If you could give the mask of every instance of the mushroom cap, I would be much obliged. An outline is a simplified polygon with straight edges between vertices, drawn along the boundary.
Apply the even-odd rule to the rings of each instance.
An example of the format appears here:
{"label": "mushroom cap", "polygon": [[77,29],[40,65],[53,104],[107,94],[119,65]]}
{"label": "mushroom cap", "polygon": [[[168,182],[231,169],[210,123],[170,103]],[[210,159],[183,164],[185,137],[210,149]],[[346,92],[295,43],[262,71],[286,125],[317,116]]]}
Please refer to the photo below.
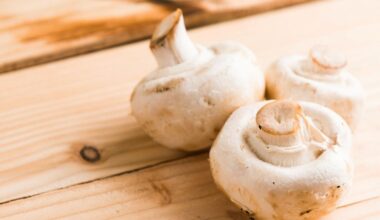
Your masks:
{"label": "mushroom cap", "polygon": [[[326,147],[323,152],[301,163],[288,166],[277,165],[268,158],[262,159],[258,153],[259,148],[269,146],[261,141],[262,144],[254,144],[253,139],[260,140],[260,128],[256,118],[257,114],[264,106],[274,101],[263,101],[257,103],[241,107],[232,114],[225,124],[214,143],[210,152],[210,162],[212,175],[218,187],[237,205],[250,213],[256,219],[290,219],[294,220],[303,219],[316,219],[332,210],[347,192],[351,185],[353,172],[352,163],[350,155],[351,147],[351,132],[345,121],[338,115],[329,109],[314,103],[306,102],[298,102],[302,109],[304,115],[325,135],[335,144]],[[307,149],[312,150],[309,142],[303,142]],[[268,151],[270,156],[277,152]]]}
{"label": "mushroom cap", "polygon": [[363,111],[364,95],[363,89],[358,80],[351,75],[345,67],[346,61],[343,55],[332,51],[324,46],[315,46],[310,51],[309,56],[303,55],[296,55],[284,57],[280,59],[270,66],[266,73],[266,87],[267,97],[271,99],[289,99],[314,102],[330,108],[342,116],[353,130],[356,128]]}
{"label": "mushroom cap", "polygon": [[210,146],[229,115],[238,107],[263,98],[265,88],[264,75],[258,67],[253,53],[243,45],[231,42],[226,42],[214,45],[208,48],[198,45],[199,55],[192,59],[176,65],[157,69],[142,80],[136,87],[131,98],[132,112],[145,131],[157,142],[170,148],[180,149],[189,151],[202,149]]}

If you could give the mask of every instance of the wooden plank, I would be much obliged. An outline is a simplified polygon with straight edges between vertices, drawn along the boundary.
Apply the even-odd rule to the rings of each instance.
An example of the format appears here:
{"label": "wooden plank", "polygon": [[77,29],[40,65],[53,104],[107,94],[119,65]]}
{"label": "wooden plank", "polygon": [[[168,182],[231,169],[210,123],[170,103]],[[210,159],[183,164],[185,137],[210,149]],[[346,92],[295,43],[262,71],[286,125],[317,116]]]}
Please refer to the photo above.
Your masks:
{"label": "wooden plank", "polygon": [[88,52],[141,39],[151,35],[156,24],[169,13],[179,7],[183,9],[189,27],[193,27],[244,16],[310,0],[229,0],[217,1],[213,0],[195,1],[173,1],[131,0],[124,1],[116,0],[101,1],[85,0],[34,0],[26,5],[24,0],[1,0],[0,5],[0,73],[38,64],[74,55]]}
{"label": "wooden plank", "polygon": [[360,219],[365,220],[378,220],[380,216],[380,197],[374,197],[364,201],[351,204],[348,204],[341,207],[334,212],[322,219],[325,220],[335,220],[339,219],[350,220],[356,220]]}
{"label": "wooden plank", "polygon": [[[2,103],[3,110],[0,114],[0,130],[1,134],[0,147],[0,201],[5,201],[11,199],[41,192],[46,190],[59,188],[69,185],[140,168],[184,156],[183,152],[169,150],[156,144],[143,133],[129,113],[129,99],[132,83],[128,83],[123,86],[106,83],[100,84],[100,81],[106,82],[106,77],[93,78],[90,86],[98,87],[92,91],[88,83],[77,82],[54,87],[54,83],[49,86],[41,85],[41,90],[33,94],[27,94],[33,90],[29,87],[16,89],[12,94],[1,93],[9,100]],[[97,162],[91,162],[92,148],[102,156]],[[7,111],[5,106],[14,107]],[[86,148],[88,157],[84,156]]]}
{"label": "wooden plank", "polygon": [[[234,212],[235,210],[228,202],[217,190],[212,182],[206,158],[207,158],[207,153],[187,160],[183,160],[163,166],[153,168],[146,171],[106,179],[88,184],[80,185],[30,198],[9,203],[4,204],[0,206],[0,219],[21,219],[25,217],[32,219],[63,218],[72,219],[87,219],[91,218],[102,219],[110,219],[118,216],[124,219],[150,219],[159,217],[159,219],[191,219],[204,212],[201,218],[214,217],[218,212],[220,207],[230,206]],[[219,204],[213,208],[211,207],[216,204]]]}
{"label": "wooden plank", "polygon": [[[212,179],[206,154],[201,155],[130,174],[115,177],[63,189],[33,197],[4,204],[0,206],[0,219],[15,219],[121,219],[235,219],[249,219],[225,197],[215,186]],[[377,197],[361,202],[347,203],[325,219],[366,219],[370,216],[375,219],[380,217],[380,211],[378,207],[380,203],[380,193]]]}
{"label": "wooden plank", "polygon": [[[112,175],[184,156],[185,154],[159,147],[143,134],[129,113],[129,97],[132,88],[141,77],[154,68],[154,61],[148,49],[147,42],[134,44],[18,71],[0,76],[0,201],[3,202]],[[367,111],[355,138],[356,151],[355,155],[358,167],[355,190],[353,201],[369,198],[380,191],[378,169],[373,169],[379,166],[376,156],[378,131],[380,127],[377,111],[380,105],[378,83],[379,78],[378,71],[379,56],[376,55],[380,48],[379,17],[379,1],[371,0],[366,4],[360,4],[354,0],[347,1],[327,1],[311,3],[235,21],[211,26],[193,31],[191,35],[195,40],[207,44],[217,41],[234,39],[246,44],[258,54],[260,64],[264,67],[282,54],[293,52],[305,52],[313,43],[323,41],[342,49],[350,59],[349,67],[363,83],[368,93]],[[84,162],[78,153],[84,144],[95,146],[101,154],[101,160],[95,163]],[[284,31],[285,19],[288,26],[297,27],[297,31]],[[349,16],[359,11],[363,12],[361,16]]]}

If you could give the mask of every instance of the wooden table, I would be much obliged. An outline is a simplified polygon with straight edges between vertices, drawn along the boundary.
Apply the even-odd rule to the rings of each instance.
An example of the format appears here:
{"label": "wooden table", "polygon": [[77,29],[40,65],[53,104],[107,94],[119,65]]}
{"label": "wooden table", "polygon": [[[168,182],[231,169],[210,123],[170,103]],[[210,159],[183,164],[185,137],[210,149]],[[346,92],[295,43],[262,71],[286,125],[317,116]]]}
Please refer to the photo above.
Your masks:
{"label": "wooden table", "polygon": [[[207,151],[189,154],[160,147],[144,134],[130,114],[129,98],[132,89],[139,79],[157,66],[148,48],[148,41],[134,43],[43,64],[31,63],[32,67],[0,74],[0,219],[111,219],[246,219],[215,186],[210,175]],[[367,94],[366,111],[361,124],[354,137],[354,155],[356,170],[353,189],[350,195],[338,209],[324,219],[329,220],[380,219],[380,140],[380,86],[380,0],[337,0],[333,1],[317,1],[196,29],[189,33],[193,39],[206,45],[223,40],[237,40],[249,46],[258,56],[260,65],[265,68],[277,57],[292,53],[305,53],[314,43],[327,43],[343,51],[349,58],[349,68],[364,85]],[[43,62],[55,60],[54,51],[63,49],[59,44],[56,48],[43,40],[24,45],[14,43],[11,33],[1,28],[0,42],[8,42],[11,49],[5,48],[0,57],[18,63],[18,55],[26,60],[41,52],[54,57]],[[76,41],[67,48],[76,48],[82,41]],[[8,19],[4,14],[2,22]]]}

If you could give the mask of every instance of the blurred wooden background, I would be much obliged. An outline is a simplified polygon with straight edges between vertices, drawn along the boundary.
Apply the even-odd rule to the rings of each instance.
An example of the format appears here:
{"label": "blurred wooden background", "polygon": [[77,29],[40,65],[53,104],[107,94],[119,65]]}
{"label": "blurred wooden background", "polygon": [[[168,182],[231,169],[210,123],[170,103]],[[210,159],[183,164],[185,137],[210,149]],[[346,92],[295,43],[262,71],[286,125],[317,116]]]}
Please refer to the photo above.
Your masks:
{"label": "blurred wooden background", "polygon": [[[135,41],[148,37],[157,22],[177,6],[172,3],[134,0],[90,1],[36,0],[26,2],[19,0],[0,0],[0,73],[0,128],[0,219],[92,219],[247,219],[215,187],[210,175],[206,151],[189,154],[164,148],[156,144],[143,133],[130,114],[129,97],[132,89],[139,79],[154,69],[156,65],[148,47],[148,41]],[[226,40],[236,40],[245,44],[255,52],[263,69],[278,57],[290,53],[304,53],[315,43],[327,43],[343,51],[349,58],[349,68],[363,84],[367,92],[366,114],[355,136],[354,156],[357,165],[353,191],[339,209],[324,219],[380,219],[380,150],[379,146],[380,125],[379,112],[380,106],[379,71],[380,55],[380,2],[376,0],[357,1],[353,0],[314,1],[260,14],[256,13],[300,2],[288,0],[224,1],[199,1],[194,5],[177,5],[184,9],[188,25],[193,27],[220,22],[190,31],[191,38],[206,45]],[[229,21],[225,20],[243,16],[247,17]]]}
{"label": "blurred wooden background", "polygon": [[0,0],[0,73],[5,72],[62,58],[119,45],[149,37],[153,31],[156,24],[163,18],[178,7],[182,9],[186,18],[187,27],[195,27],[245,16],[311,0],[194,0],[190,1],[116,0],[33,0],[27,3],[23,0]]}

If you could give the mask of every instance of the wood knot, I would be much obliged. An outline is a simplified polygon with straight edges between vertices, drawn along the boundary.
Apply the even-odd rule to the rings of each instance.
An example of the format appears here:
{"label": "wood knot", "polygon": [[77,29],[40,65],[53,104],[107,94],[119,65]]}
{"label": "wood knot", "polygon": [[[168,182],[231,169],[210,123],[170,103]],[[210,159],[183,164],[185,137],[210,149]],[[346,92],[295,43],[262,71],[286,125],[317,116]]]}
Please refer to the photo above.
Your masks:
{"label": "wood knot", "polygon": [[84,145],[80,151],[80,155],[82,158],[84,160],[91,163],[94,163],[100,160],[101,158],[100,152],[99,151],[96,147],[87,145]]}
{"label": "wood knot", "polygon": [[155,192],[159,195],[160,199],[161,206],[162,205],[166,205],[170,204],[172,200],[170,191],[169,190],[163,183],[158,182],[154,181],[150,181],[150,183],[154,191]]}

